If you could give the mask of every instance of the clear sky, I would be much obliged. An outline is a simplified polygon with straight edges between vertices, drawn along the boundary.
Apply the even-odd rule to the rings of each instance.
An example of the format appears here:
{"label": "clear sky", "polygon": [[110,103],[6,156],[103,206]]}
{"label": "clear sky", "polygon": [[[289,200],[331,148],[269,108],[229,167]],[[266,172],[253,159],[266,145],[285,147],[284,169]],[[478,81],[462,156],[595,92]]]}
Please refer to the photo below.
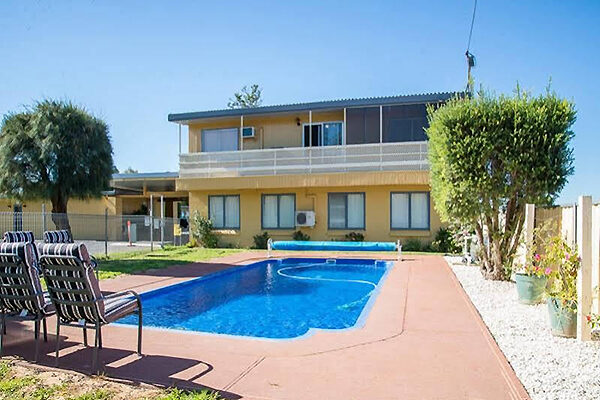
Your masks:
{"label": "clear sky", "polygon": [[[109,122],[116,164],[120,171],[130,166],[142,172],[177,170],[178,139],[176,125],[167,122],[167,113],[223,108],[233,93],[244,85],[259,83],[263,88],[264,105],[343,98],[463,90],[467,73],[464,55],[473,5],[473,0],[407,1],[211,1],[4,1],[0,2],[0,114],[15,111],[42,98],[70,99]],[[501,1],[479,0],[471,48],[479,63],[473,72],[477,83],[501,93],[510,93],[517,83],[536,94],[543,90],[551,77],[555,91],[575,102],[579,116],[574,127],[576,170],[558,202],[573,202],[579,194],[590,194],[600,201],[600,146],[598,141],[600,109],[600,1]]]}

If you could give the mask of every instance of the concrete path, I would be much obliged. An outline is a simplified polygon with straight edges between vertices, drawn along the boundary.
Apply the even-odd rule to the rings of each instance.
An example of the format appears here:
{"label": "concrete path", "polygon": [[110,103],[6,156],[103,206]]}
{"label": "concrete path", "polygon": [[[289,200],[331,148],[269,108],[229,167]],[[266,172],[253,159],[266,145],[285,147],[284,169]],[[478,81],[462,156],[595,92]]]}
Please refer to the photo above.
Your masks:
{"label": "concrete path", "polygon": [[[343,331],[320,331],[313,335],[293,340],[276,341],[163,330],[148,328],[144,330],[144,357],[135,356],[135,329],[121,326],[109,326],[103,329],[104,348],[100,353],[108,376],[163,385],[176,385],[189,388],[212,388],[233,399],[460,399],[528,399],[527,394],[443,258],[434,256],[407,256],[404,261],[396,263],[385,282],[363,328]],[[235,254],[212,262],[187,265],[104,281],[101,286],[109,292],[131,287],[140,292],[253,261],[265,255],[255,252]],[[91,349],[82,347],[81,330],[62,329],[60,367],[85,371],[90,368]],[[10,325],[6,354],[32,359],[33,347],[30,323]],[[49,342],[43,346],[42,365],[53,366],[54,335],[50,335]],[[49,329],[54,331],[54,320],[49,320]]]}

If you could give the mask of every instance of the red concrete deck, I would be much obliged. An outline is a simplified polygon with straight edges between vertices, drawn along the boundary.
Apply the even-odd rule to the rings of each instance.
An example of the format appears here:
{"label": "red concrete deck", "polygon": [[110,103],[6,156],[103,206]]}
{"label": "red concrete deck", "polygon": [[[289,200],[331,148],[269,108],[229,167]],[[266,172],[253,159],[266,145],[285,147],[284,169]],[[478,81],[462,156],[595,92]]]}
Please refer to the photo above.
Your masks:
{"label": "red concrete deck", "polygon": [[[132,328],[114,325],[103,328],[104,349],[100,352],[106,375],[131,381],[194,388],[212,388],[233,399],[442,399],[525,399],[529,397],[448,266],[440,256],[405,256],[405,260],[396,264],[388,276],[363,328],[343,331],[322,331],[308,337],[285,341],[274,341],[229,337],[207,334],[148,329],[144,330],[144,357],[135,356],[136,331]],[[103,281],[102,288],[110,292],[130,287],[140,292],[253,261],[262,255],[255,252],[237,254],[207,263],[186,265]],[[86,371],[90,369],[91,349],[82,347],[81,329],[62,328],[62,347],[59,367]],[[9,326],[5,354],[33,358],[31,323],[14,323]],[[54,335],[50,335],[48,344],[44,344],[40,365],[53,366]],[[54,319],[48,325],[51,333],[54,329]]]}

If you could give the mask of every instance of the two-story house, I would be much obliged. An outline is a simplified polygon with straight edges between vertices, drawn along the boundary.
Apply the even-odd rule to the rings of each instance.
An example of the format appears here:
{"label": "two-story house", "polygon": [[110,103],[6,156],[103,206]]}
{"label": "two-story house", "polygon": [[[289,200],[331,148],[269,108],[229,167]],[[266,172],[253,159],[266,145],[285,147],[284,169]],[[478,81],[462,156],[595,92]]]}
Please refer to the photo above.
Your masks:
{"label": "two-story house", "polygon": [[253,236],[266,231],[276,240],[290,239],[294,231],[301,230],[313,240],[339,240],[352,231],[360,233],[369,241],[392,241],[413,238],[430,241],[440,226],[440,220],[432,208],[428,167],[427,120],[427,105],[444,103],[456,93],[427,94],[326,101],[308,103],[170,114],[168,120],[189,127],[189,152],[180,154],[180,169],[176,184],[177,192],[189,192],[189,209],[209,217],[224,242],[245,246],[253,245]]}

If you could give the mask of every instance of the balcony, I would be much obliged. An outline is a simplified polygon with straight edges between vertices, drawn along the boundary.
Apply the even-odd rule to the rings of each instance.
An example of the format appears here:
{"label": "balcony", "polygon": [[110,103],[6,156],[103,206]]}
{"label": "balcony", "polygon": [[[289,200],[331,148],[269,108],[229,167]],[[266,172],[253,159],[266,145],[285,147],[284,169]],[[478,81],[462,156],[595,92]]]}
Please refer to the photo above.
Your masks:
{"label": "balcony", "polygon": [[179,178],[208,178],[297,174],[326,173],[334,173],[358,171],[402,171],[429,170],[427,141],[417,142],[383,143],[317,147],[304,147],[235,151],[181,154]]}

